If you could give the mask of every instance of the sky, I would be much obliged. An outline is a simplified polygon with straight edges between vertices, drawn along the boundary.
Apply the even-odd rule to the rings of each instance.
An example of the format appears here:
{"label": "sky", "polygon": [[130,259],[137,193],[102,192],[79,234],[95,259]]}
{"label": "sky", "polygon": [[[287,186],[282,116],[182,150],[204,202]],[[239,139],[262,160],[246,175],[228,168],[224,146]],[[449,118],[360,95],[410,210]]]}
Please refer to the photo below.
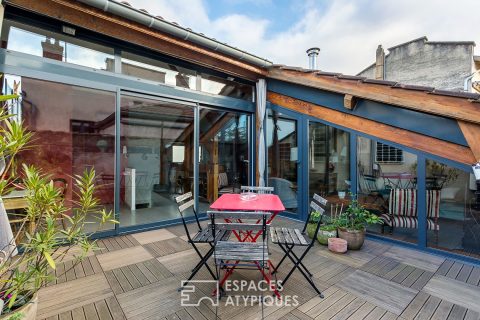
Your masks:
{"label": "sky", "polygon": [[424,36],[433,41],[474,41],[480,46],[480,29],[478,25],[480,9],[480,0],[295,0],[126,0],[137,8],[142,8],[153,14],[187,27],[276,63],[304,67],[308,67],[308,61],[305,51],[311,47],[319,47],[321,51],[317,62],[320,70],[352,74],[356,74],[374,62],[376,48],[380,43],[386,49],[395,45]]}

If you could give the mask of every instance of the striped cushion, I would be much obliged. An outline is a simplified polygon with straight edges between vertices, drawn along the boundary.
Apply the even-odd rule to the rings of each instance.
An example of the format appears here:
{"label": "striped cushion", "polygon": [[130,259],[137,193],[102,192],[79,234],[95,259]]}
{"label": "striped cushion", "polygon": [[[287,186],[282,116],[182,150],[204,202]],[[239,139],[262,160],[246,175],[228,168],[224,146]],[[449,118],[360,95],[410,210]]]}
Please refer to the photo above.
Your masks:
{"label": "striped cushion", "polygon": [[[384,224],[390,226],[390,227],[413,228],[418,228],[418,220],[416,217],[394,216],[392,217],[387,214],[382,214],[380,218],[384,221]],[[430,230],[439,230],[439,225],[434,223],[436,222],[432,219],[427,219],[427,228]]]}
{"label": "striped cushion", "polygon": [[437,218],[439,217],[440,205],[440,194],[441,190],[427,190],[426,197],[426,207],[427,217],[432,218]]}
{"label": "striped cushion", "polygon": [[417,199],[417,194],[416,189],[391,189],[390,193],[389,202],[389,211],[393,216],[397,216],[416,217],[417,215],[416,205]]}
{"label": "striped cushion", "polygon": [[220,188],[228,185],[228,178],[226,173],[224,171],[223,173],[219,173],[218,178],[218,187]]}

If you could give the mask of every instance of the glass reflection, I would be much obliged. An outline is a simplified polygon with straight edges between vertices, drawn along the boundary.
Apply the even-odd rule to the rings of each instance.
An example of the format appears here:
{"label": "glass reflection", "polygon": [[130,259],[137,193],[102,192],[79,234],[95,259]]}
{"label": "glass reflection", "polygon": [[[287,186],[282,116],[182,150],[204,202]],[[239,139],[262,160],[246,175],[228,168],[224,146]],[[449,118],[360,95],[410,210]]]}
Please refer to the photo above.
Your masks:
{"label": "glass reflection", "polygon": [[381,225],[371,225],[367,226],[368,231],[383,234],[404,241],[417,242],[418,234],[417,189],[416,178],[417,156],[404,150],[362,137],[358,137],[357,144],[358,201],[370,211],[380,216],[385,223]]}

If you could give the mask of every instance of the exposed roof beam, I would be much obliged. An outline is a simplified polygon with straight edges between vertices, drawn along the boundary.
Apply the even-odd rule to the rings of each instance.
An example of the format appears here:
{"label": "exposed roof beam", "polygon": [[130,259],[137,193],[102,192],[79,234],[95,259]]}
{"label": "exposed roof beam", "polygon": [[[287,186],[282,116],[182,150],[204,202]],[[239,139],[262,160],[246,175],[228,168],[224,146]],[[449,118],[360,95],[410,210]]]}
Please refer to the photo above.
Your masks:
{"label": "exposed roof beam", "polygon": [[328,91],[336,92],[342,94],[349,94],[356,97],[389,104],[422,112],[439,115],[441,116],[480,124],[480,104],[476,103],[472,103],[469,99],[436,94],[430,94],[420,90],[409,90],[382,84],[364,82],[357,80],[332,76],[318,75],[313,72],[308,73],[306,72],[276,68],[269,69],[269,78],[275,79]]}

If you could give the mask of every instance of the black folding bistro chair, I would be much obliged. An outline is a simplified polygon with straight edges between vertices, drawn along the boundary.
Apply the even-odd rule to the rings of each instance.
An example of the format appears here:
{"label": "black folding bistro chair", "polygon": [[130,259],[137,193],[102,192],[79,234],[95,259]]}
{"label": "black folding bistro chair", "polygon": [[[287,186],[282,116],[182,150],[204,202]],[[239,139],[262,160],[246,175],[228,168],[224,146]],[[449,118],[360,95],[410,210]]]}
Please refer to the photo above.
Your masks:
{"label": "black folding bistro chair", "polygon": [[[281,286],[284,286],[287,281],[297,268],[305,278],[319,295],[323,299],[323,295],[312,280],[312,274],[302,262],[303,259],[314,245],[315,241],[315,237],[309,240],[305,233],[312,212],[320,212],[323,218],[325,210],[322,206],[326,207],[327,200],[316,194],[314,194],[313,200],[310,204],[310,209],[306,220],[302,230],[290,228],[278,227],[271,227],[270,234],[272,243],[277,244],[285,254],[275,268],[274,272],[275,274],[287,257],[291,260],[294,265],[283,281]],[[293,251],[297,247],[306,247],[305,251],[299,256]],[[314,233],[317,234],[321,224],[321,218],[319,220]]]}
{"label": "black folding bistro chair", "polygon": [[[192,246],[200,258],[200,262],[193,268],[190,276],[187,281],[183,283],[185,287],[192,278],[198,273],[202,266],[205,266],[214,280],[218,279],[208,264],[208,259],[212,256],[214,249],[213,242],[220,240],[227,240],[232,232],[228,230],[217,230],[213,234],[209,227],[202,229],[197,213],[194,208],[194,200],[190,191],[188,193],[178,196],[175,199],[178,205],[178,208],[188,241]],[[191,235],[185,219],[185,211],[191,208],[193,210],[194,216],[198,227],[198,231],[193,236]],[[199,244],[209,244],[210,248],[208,252],[203,255],[197,246]]]}
{"label": "black folding bistro chair", "polygon": [[[219,284],[221,290],[224,283],[235,269],[251,269],[260,270],[262,277],[271,280],[271,278],[267,277],[265,271],[269,270],[268,235],[269,226],[267,223],[271,213],[267,212],[248,212],[242,211],[238,212],[226,211],[209,211],[206,213],[210,216],[212,229],[212,235],[219,231],[241,231],[245,232],[254,231],[262,233],[260,238],[255,242],[243,242],[227,240],[216,238],[214,245],[214,257],[218,279],[220,276],[220,270],[224,270],[225,274]],[[255,221],[260,219],[261,223],[246,223],[247,220]],[[231,221],[233,222],[218,222],[215,220]],[[244,222],[234,222],[240,220]]]}
{"label": "black folding bistro chair", "polygon": [[274,188],[272,187],[267,187],[249,186],[241,186],[241,192],[243,193],[250,192],[260,194],[272,194],[274,190]]}

